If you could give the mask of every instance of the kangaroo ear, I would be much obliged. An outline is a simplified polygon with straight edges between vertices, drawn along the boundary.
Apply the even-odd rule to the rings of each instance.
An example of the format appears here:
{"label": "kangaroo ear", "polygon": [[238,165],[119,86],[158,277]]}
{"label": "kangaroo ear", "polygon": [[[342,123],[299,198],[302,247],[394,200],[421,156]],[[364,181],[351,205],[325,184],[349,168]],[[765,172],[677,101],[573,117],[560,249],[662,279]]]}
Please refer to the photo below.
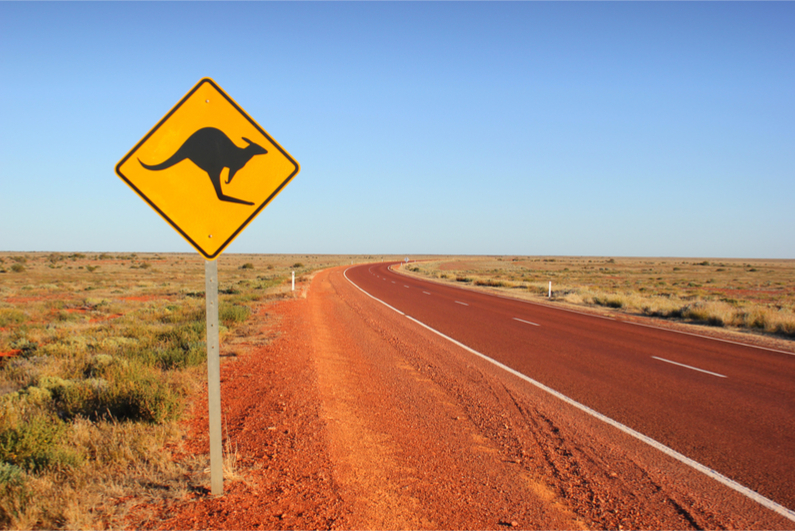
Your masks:
{"label": "kangaroo ear", "polygon": [[249,144],[253,144],[254,143],[245,137],[242,137],[243,140]]}

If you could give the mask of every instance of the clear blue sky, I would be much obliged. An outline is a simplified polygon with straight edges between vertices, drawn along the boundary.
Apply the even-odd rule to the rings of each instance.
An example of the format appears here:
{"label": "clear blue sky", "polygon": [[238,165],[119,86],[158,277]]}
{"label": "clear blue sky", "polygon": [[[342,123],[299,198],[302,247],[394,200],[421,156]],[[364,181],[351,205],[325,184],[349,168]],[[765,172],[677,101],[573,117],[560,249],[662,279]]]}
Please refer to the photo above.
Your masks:
{"label": "clear blue sky", "polygon": [[211,77],[301,163],[301,173],[226,251],[244,253],[421,253],[795,258],[795,3],[646,3],[387,2],[319,3],[12,3],[0,1],[0,251],[194,251],[114,174],[114,166],[201,77]]}

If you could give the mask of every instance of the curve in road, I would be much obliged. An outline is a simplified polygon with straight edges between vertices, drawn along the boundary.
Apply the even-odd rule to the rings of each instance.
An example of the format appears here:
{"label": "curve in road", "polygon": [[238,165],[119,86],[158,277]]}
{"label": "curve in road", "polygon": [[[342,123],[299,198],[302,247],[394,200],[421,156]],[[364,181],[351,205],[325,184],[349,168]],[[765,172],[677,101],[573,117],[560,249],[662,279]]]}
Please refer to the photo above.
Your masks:
{"label": "curve in road", "polygon": [[500,366],[697,469],[794,522],[795,478],[795,356],[789,353],[622,322],[616,320],[424,281],[393,272],[389,263],[349,267],[345,277],[364,293],[469,351]]}

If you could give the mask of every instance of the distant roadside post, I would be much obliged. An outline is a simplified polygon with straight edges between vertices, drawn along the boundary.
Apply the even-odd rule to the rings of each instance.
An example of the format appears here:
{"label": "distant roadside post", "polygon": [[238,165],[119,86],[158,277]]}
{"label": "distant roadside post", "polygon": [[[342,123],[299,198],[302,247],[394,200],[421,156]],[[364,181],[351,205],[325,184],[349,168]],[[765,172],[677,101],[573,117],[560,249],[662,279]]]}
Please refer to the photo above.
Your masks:
{"label": "distant roadside post", "polygon": [[299,165],[289,154],[210,78],[203,78],[122,158],[115,168],[117,175],[145,201],[205,258],[206,328],[207,336],[209,424],[212,495],[223,495],[223,467],[220,396],[219,319],[217,257],[300,171]]}

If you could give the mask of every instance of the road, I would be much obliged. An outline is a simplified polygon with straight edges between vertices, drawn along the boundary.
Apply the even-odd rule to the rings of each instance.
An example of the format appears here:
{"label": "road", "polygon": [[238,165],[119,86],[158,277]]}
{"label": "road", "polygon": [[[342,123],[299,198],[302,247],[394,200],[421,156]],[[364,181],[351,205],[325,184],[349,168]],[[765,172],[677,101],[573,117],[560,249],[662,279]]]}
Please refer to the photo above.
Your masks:
{"label": "road", "polygon": [[795,355],[600,317],[425,281],[390,271],[389,263],[349,267],[345,277],[363,291],[416,320],[486,356],[517,371],[719,473],[786,508],[795,510]]}

